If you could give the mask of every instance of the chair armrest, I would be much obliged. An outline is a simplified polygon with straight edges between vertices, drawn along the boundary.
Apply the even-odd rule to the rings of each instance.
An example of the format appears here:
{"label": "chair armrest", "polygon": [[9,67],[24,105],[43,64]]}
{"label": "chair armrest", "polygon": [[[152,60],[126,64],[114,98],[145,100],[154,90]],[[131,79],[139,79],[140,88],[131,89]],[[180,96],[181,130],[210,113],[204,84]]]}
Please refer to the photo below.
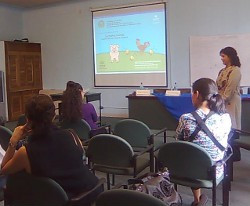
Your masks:
{"label": "chair armrest", "polygon": [[157,136],[162,133],[167,131],[167,128],[165,128],[161,129],[161,130],[151,135],[152,136],[153,135],[154,137]]}
{"label": "chair armrest", "polygon": [[137,157],[142,155],[148,152],[154,148],[154,145],[152,144],[150,145],[146,148],[140,152],[134,155],[134,158],[138,158]]}
{"label": "chair armrest", "polygon": [[106,181],[105,178],[101,178],[101,180],[100,178],[96,186],[92,189],[88,191],[81,193],[78,195],[70,199],[70,202],[77,202],[81,200],[86,197],[86,196],[90,194],[103,185],[104,185],[105,181]]}
{"label": "chair armrest", "polygon": [[154,137],[158,136],[158,135],[167,131],[167,128],[164,128],[162,129],[156,133],[151,134],[147,139],[148,139],[148,143],[150,144],[154,144]]}
{"label": "chair armrest", "polygon": [[158,136],[160,134],[164,133],[164,143],[168,142],[167,141],[167,137],[173,137],[174,139],[174,136],[171,136],[167,135],[167,128],[164,128],[159,131],[153,134],[148,138],[148,142],[154,144],[154,137]]}
{"label": "chair armrest", "polygon": [[104,125],[97,127],[99,128],[93,129],[90,131],[90,135],[91,137],[91,133],[99,130],[103,129],[107,130],[108,128],[108,133],[111,134],[111,125],[110,125],[106,124],[108,125]]}
{"label": "chair armrest", "polygon": [[249,135],[250,137],[250,132],[242,130],[235,129],[233,130],[239,134],[245,135]]}
{"label": "chair armrest", "polygon": [[233,151],[231,147],[229,147],[231,151],[230,152],[230,153],[226,155],[223,159],[215,162],[214,165],[217,166],[218,166],[226,164],[228,160],[232,157],[233,153]]}

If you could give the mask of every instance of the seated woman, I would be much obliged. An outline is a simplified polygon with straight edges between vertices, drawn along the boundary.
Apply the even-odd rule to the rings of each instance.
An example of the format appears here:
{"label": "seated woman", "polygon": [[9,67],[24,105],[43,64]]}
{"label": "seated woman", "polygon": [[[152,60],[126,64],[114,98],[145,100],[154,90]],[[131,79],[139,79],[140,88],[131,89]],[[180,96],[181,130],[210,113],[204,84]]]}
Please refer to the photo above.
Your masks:
{"label": "seated woman", "polygon": [[90,125],[91,129],[95,129],[99,127],[97,125],[98,117],[96,111],[94,107],[91,103],[83,103],[82,106],[82,116],[83,114],[82,118]]}
{"label": "seated woman", "polygon": [[83,90],[81,86],[74,82],[70,81],[70,86],[68,81],[67,86],[67,87],[63,94],[62,103],[62,115],[63,121],[72,122],[76,122],[82,119],[82,113],[81,109],[83,102],[83,98],[82,96]]}
{"label": "seated woman", "polygon": [[[231,128],[231,120],[229,114],[225,113],[225,109],[224,102],[220,94],[218,94],[218,90],[216,84],[213,80],[206,78],[201,78],[193,83],[192,90],[193,88],[192,99],[193,105],[197,108],[196,112],[202,119],[207,118],[205,121],[205,124],[215,137],[222,146],[226,147],[228,138]],[[179,122],[176,132],[177,138],[181,140],[190,141],[192,135],[195,131],[198,126],[196,120],[192,114],[188,113],[181,116]],[[224,152],[219,149],[208,136],[205,132],[199,131],[193,139],[192,142],[199,145],[203,148],[210,154],[211,158],[215,161],[221,160],[224,156]],[[198,188],[191,188],[194,196],[194,201],[192,204],[193,206],[198,205],[203,205],[207,201],[207,197],[205,195],[201,195],[201,190]],[[216,174],[216,178],[220,178],[223,174],[223,167],[217,167]]]}
{"label": "seated woman", "polygon": [[[52,124],[53,119],[55,115],[55,107],[51,98],[45,95],[38,95],[29,100],[27,104],[26,103],[25,113],[27,120],[27,125],[17,127],[10,139],[9,146],[3,159],[1,166],[1,174],[12,174],[24,170],[28,173],[39,176],[48,177],[56,181],[65,191],[69,197],[76,195],[82,192],[87,191],[95,187],[98,182],[97,176],[90,172],[87,166],[83,164],[83,151],[82,146],[77,136],[75,136],[67,130],[63,130],[58,128]],[[29,138],[27,145],[23,146],[17,151],[15,151],[18,141],[25,137],[28,131],[31,132]]]}
{"label": "seated woman", "polygon": [[79,121],[77,120],[82,119],[83,119],[88,123],[92,130],[98,128],[97,123],[98,119],[97,114],[93,105],[89,103],[85,103],[84,100],[84,95],[85,95],[84,91],[82,87],[79,83],[74,83],[73,87],[72,85],[72,81],[71,81],[67,83],[67,88],[65,92],[64,92],[62,104],[63,106],[63,119],[69,122]]}

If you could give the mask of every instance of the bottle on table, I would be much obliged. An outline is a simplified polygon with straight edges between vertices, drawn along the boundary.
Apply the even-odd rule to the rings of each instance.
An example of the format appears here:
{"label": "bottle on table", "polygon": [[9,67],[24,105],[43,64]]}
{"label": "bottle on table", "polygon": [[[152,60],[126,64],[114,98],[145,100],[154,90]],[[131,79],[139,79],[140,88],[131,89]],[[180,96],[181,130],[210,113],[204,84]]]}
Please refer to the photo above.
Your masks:
{"label": "bottle on table", "polygon": [[144,88],[142,81],[140,85],[140,90],[143,90]]}
{"label": "bottle on table", "polygon": [[174,85],[173,90],[177,90],[177,83],[175,81]]}

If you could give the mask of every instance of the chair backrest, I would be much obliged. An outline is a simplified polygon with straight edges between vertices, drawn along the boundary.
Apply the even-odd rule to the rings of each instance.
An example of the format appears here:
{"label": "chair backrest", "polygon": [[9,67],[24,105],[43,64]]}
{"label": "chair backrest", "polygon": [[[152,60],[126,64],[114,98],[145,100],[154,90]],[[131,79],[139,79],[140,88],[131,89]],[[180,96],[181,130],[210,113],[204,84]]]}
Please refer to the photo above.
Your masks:
{"label": "chair backrest", "polygon": [[91,128],[87,122],[84,120],[82,119],[76,122],[72,122],[62,121],[61,126],[64,129],[73,129],[77,134],[82,141],[87,140],[90,138],[90,134]]}
{"label": "chair backrest", "polygon": [[24,172],[20,172],[13,175],[8,176],[5,193],[4,192],[6,203],[10,203],[7,205],[23,206],[32,205],[41,206],[50,205],[61,206],[65,206],[69,200],[68,199],[67,195],[60,185],[50,178],[33,176]]}
{"label": "chair backrest", "polygon": [[150,137],[151,133],[149,128],[147,125],[140,121],[132,119],[124,119],[126,120],[122,120],[117,123],[114,128],[114,134],[121,137],[127,141],[132,147],[147,147],[148,145],[148,138]]}
{"label": "chair backrest", "polygon": [[166,204],[165,203],[158,199],[154,197],[147,194],[136,191],[121,189],[117,189],[115,190],[111,190],[103,192],[98,198],[96,202],[96,206],[128,206],[132,205],[141,206],[163,206]]}
{"label": "chair backrest", "polygon": [[2,148],[6,151],[8,147],[9,141],[12,135],[12,131],[7,128],[3,126],[0,126],[0,144]]}
{"label": "chair backrest", "polygon": [[134,153],[132,147],[123,139],[117,136],[109,134],[100,134],[98,135],[93,137],[89,142],[87,151],[87,155],[94,164],[99,164],[112,167],[131,167],[132,165],[132,161],[131,161],[134,155]]}
{"label": "chair backrest", "polygon": [[160,165],[168,168],[171,175],[178,177],[183,177],[193,179],[212,180],[211,171],[210,173],[213,163],[213,162],[209,154],[201,147],[193,143],[182,141],[174,142],[165,144],[159,151],[158,156],[158,162]]}

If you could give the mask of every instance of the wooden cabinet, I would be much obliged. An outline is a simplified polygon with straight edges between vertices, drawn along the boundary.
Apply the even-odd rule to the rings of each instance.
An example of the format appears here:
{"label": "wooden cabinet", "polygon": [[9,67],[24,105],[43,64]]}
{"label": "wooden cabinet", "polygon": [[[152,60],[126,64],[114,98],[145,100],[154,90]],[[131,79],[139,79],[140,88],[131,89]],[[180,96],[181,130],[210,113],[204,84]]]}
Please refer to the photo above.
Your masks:
{"label": "wooden cabinet", "polygon": [[6,81],[5,88],[7,96],[8,120],[15,120],[22,114],[24,114],[25,105],[28,99],[35,95],[37,95],[42,88],[42,74],[41,51],[41,45],[37,43],[8,42],[4,42],[2,45],[4,46],[5,58],[5,75]]}

